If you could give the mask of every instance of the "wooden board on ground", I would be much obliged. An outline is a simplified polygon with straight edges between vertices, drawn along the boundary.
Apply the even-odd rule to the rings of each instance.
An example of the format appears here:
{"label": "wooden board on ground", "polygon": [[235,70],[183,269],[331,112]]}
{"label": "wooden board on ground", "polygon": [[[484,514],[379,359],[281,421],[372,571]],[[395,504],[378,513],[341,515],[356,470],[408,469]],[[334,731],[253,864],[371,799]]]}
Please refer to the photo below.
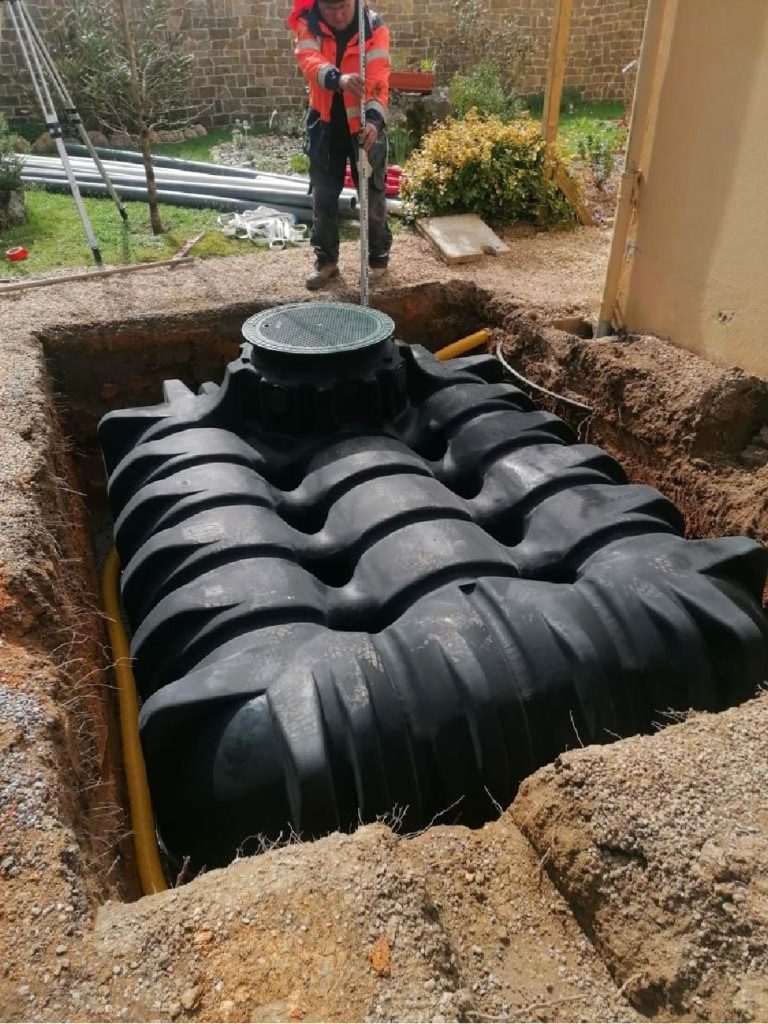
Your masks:
{"label": "wooden board on ground", "polygon": [[476,214],[465,214],[421,219],[416,221],[417,229],[435,246],[442,257],[450,264],[464,263],[478,261],[486,255],[496,255],[509,252],[509,248]]}

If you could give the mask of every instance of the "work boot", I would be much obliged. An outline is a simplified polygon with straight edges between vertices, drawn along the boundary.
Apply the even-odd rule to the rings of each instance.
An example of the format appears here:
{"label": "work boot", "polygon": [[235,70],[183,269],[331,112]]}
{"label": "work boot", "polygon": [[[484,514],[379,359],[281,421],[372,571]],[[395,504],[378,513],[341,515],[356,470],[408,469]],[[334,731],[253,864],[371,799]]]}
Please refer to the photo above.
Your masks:
{"label": "work boot", "polygon": [[330,263],[316,264],[312,272],[306,279],[306,288],[311,291],[320,290],[327,286],[332,279],[338,276],[339,272],[337,264],[328,262]]}
{"label": "work boot", "polygon": [[388,266],[376,266],[374,267],[369,267],[368,277],[369,288],[376,288],[388,282],[389,276]]}

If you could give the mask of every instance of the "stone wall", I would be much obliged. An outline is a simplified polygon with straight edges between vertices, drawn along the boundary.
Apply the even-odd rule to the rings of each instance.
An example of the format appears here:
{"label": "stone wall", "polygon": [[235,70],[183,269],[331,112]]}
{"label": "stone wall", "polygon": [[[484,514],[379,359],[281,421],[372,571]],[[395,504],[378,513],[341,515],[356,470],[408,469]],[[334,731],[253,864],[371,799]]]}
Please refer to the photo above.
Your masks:
{"label": "stone wall", "polygon": [[[204,121],[225,123],[243,114],[263,121],[275,109],[299,109],[305,92],[292,56],[289,34],[283,26],[290,0],[173,0],[172,26],[191,38],[195,53],[194,102],[208,106]],[[626,81],[621,69],[639,54],[646,0],[574,0],[574,5],[566,85],[580,88],[586,99],[624,99]],[[392,30],[393,52],[402,60],[438,55],[438,76],[447,79],[451,69],[451,55],[445,50],[452,23],[452,5],[444,0],[381,0],[381,12]],[[490,24],[514,24],[526,53],[519,88],[524,94],[542,91],[545,81],[554,0],[483,0]],[[26,79],[5,3],[0,2],[0,109],[12,117],[38,114],[24,83]],[[26,0],[27,10],[45,33],[66,8],[66,0]]]}

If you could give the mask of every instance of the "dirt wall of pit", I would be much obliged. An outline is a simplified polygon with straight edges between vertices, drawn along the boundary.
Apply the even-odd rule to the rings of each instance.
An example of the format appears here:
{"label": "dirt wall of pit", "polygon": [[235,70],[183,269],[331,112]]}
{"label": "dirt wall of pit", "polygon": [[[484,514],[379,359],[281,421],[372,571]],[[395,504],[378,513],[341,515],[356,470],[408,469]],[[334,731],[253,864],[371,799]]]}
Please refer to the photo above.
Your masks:
{"label": "dirt wall of pit", "polygon": [[575,323],[567,332],[552,326],[545,310],[519,309],[506,314],[502,308],[496,313],[504,328],[496,335],[512,365],[530,379],[561,395],[591,406],[591,413],[537,395],[537,400],[567,420],[583,438],[604,447],[619,460],[634,481],[657,487],[685,513],[688,536],[704,537],[743,534],[768,544],[768,381],[735,368],[725,369],[652,336],[596,339],[577,337]]}
{"label": "dirt wall of pit", "polygon": [[23,1012],[26,1000],[18,995],[33,964],[53,965],[67,958],[54,952],[82,939],[95,906],[107,897],[129,898],[136,895],[129,832],[123,806],[119,762],[108,692],[111,678],[85,515],[68,445],[59,424],[41,345],[30,337],[3,331],[0,383],[0,839],[0,947],[4,950],[0,978],[0,1008]]}

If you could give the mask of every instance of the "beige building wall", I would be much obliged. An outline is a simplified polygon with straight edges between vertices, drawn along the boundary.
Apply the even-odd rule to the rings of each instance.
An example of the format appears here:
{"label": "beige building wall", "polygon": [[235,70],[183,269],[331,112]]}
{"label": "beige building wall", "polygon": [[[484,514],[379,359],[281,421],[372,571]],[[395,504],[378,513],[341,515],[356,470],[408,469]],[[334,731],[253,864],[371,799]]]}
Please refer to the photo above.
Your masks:
{"label": "beige building wall", "polygon": [[651,116],[639,165],[642,175],[618,305],[619,319],[631,330],[659,334],[724,366],[735,365],[768,378],[768,0],[650,0],[666,4],[668,21],[656,71],[657,102]]}

